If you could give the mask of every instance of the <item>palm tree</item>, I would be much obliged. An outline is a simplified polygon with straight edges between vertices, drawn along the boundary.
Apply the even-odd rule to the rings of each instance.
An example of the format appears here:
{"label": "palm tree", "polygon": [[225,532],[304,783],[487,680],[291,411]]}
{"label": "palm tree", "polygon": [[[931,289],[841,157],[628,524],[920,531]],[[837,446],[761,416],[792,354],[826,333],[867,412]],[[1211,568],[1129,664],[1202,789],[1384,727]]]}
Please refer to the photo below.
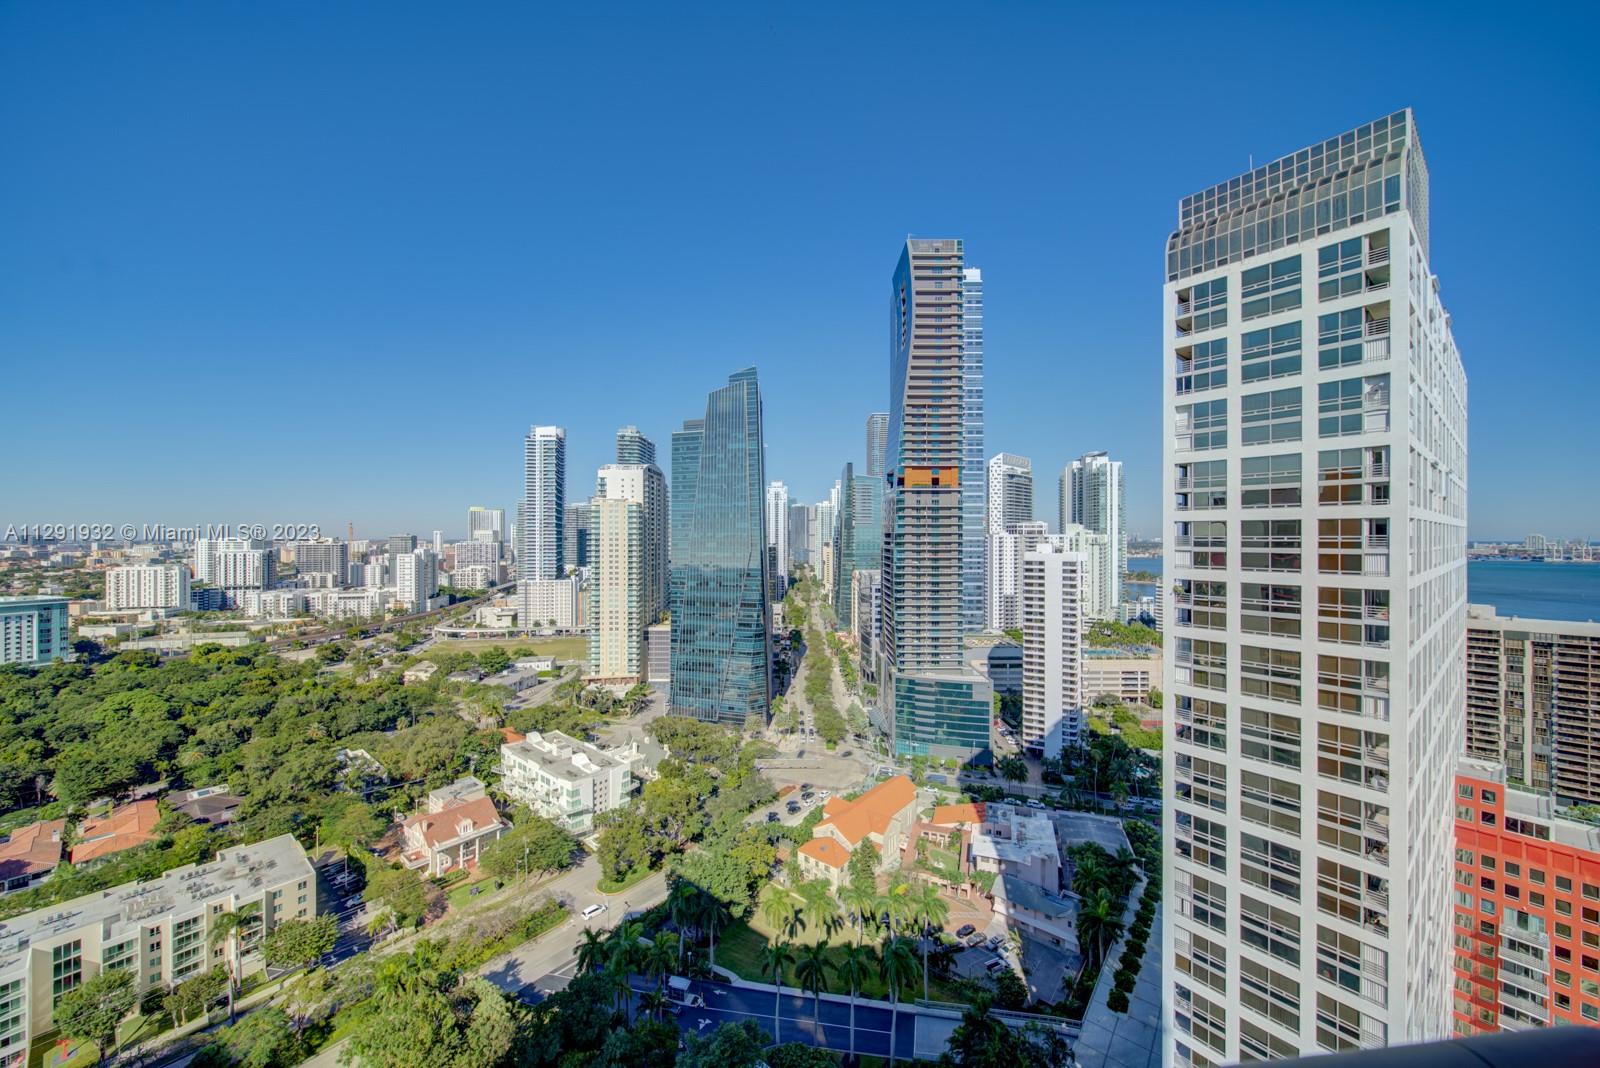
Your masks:
{"label": "palm tree", "polygon": [[887,912],[889,917],[891,937],[896,937],[899,929],[914,920],[914,908],[911,897],[911,888],[908,882],[901,881],[891,886],[887,896]]}
{"label": "palm tree", "polygon": [[641,1009],[648,1013],[659,1022],[665,1008],[668,1003],[668,997],[660,987],[654,990],[645,991],[640,997],[640,1003]]}
{"label": "palm tree", "polygon": [[826,942],[831,936],[839,922],[839,910],[825,884],[818,882],[804,884],[802,888],[802,900],[801,913],[806,927],[817,929],[820,933],[819,941]]}
{"label": "palm tree", "polygon": [[872,915],[877,906],[878,898],[875,888],[864,883],[851,883],[844,886],[839,892],[839,898],[846,911],[853,917],[857,931],[857,946],[861,943],[867,916]]}
{"label": "palm tree", "polygon": [[1074,892],[1083,897],[1092,896],[1095,892],[1108,886],[1110,878],[1110,872],[1104,862],[1094,853],[1085,852],[1079,858],[1075,858],[1072,888]]}
{"label": "palm tree", "polygon": [[228,943],[228,1007],[230,1024],[234,1020],[235,997],[242,969],[242,942],[246,929],[253,926],[261,907],[259,902],[250,902],[236,910],[220,914],[213,920],[207,943],[212,948],[223,942]]}
{"label": "palm tree", "polygon": [[820,1037],[820,995],[825,987],[829,966],[826,943],[814,941],[802,950],[796,969],[796,975],[803,989],[812,991],[815,995],[814,1012],[814,1020]]}
{"label": "palm tree", "polygon": [[855,1061],[854,1033],[856,1001],[863,981],[867,974],[871,958],[870,951],[861,946],[859,942],[853,945],[848,944],[843,947],[841,956],[835,968],[839,978],[845,982],[850,990],[851,999],[850,1020],[850,1060]]}
{"label": "palm tree", "polygon": [[769,883],[760,906],[761,917],[775,933],[781,932],[789,922],[791,916],[794,912],[793,900],[788,892],[775,884]]}
{"label": "palm tree", "polygon": [[718,929],[725,923],[727,919],[723,903],[709,893],[703,892],[697,895],[697,908],[695,924],[707,933],[709,949],[709,963],[714,969],[715,961],[715,940]]}
{"label": "palm tree", "polygon": [[[667,902],[670,919],[681,934],[685,934],[687,928],[695,919],[698,908],[696,899],[699,893],[697,888],[681,878],[675,878],[670,889]],[[682,971],[684,945],[687,939],[680,936],[678,947],[678,970]]]}
{"label": "palm tree", "polygon": [[795,961],[790,943],[780,940],[769,944],[765,957],[768,971],[772,974],[775,989],[774,1012],[774,1044],[781,1044],[780,1029],[781,1025],[780,1010],[782,985],[785,969]]}
{"label": "palm tree", "polygon": [[879,963],[879,971],[885,982],[891,1001],[891,1034],[890,1063],[895,1061],[895,1040],[897,1029],[899,996],[904,986],[914,975],[916,968],[915,955],[904,939],[898,936],[891,936],[883,945]]}
{"label": "palm tree", "polygon": [[674,956],[681,962],[682,941],[670,932],[658,932],[654,941],[644,952],[642,962],[644,975],[655,978],[658,988],[664,985],[666,976],[672,973]]}
{"label": "palm tree", "polygon": [[1105,889],[1099,889],[1081,904],[1077,922],[1077,934],[1081,949],[1086,949],[1085,958],[1101,961],[1106,950],[1122,929],[1118,904]]}
{"label": "palm tree", "polygon": [[631,977],[642,960],[640,941],[644,926],[637,920],[620,924],[606,941],[607,949],[607,970],[619,985],[619,992],[625,999],[623,1007],[626,1018],[631,1022]]}
{"label": "palm tree", "polygon": [[924,984],[924,1001],[929,998],[929,951],[932,931],[942,930],[949,915],[949,905],[931,883],[923,882],[910,894],[910,901],[914,916],[921,930],[922,965]]}
{"label": "palm tree", "polygon": [[608,950],[604,932],[591,928],[584,928],[583,933],[583,941],[579,946],[577,952],[577,969],[582,974],[592,974],[600,972],[604,967]]}

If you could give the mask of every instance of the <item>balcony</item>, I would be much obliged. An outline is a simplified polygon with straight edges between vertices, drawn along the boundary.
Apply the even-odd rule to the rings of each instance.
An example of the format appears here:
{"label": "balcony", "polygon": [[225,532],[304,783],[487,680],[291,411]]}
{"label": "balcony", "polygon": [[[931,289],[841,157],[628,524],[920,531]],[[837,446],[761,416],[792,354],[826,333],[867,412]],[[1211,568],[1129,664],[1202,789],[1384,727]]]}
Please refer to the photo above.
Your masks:
{"label": "balcony", "polygon": [[1390,261],[1390,250],[1389,245],[1375,246],[1368,249],[1367,258],[1367,266],[1374,266],[1387,265]]}
{"label": "balcony", "polygon": [[1365,337],[1369,339],[1390,337],[1390,319],[1387,315],[1382,317],[1376,317],[1366,320],[1364,332]]}
{"label": "balcony", "polygon": [[1386,843],[1389,841],[1389,830],[1388,825],[1372,817],[1367,817],[1363,822],[1365,833],[1369,838]]}
{"label": "balcony", "polygon": [[1391,473],[1391,465],[1385,461],[1374,461],[1369,463],[1366,478],[1371,479],[1386,479],[1390,477]]}
{"label": "balcony", "polygon": [[1391,354],[1391,339],[1387,336],[1370,338],[1363,343],[1363,363],[1369,363],[1387,361]]}

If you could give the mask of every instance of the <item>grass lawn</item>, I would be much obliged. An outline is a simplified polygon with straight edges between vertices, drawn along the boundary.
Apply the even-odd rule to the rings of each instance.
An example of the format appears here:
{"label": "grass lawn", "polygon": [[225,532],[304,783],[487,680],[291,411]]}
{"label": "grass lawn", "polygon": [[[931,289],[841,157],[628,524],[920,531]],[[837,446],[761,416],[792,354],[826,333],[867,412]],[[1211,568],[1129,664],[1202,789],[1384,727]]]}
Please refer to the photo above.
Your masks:
{"label": "grass lawn", "polygon": [[[465,882],[451,888],[446,894],[447,902],[452,909],[459,910],[477,898],[499,889],[501,885],[498,879],[491,878]],[[473,888],[478,888],[478,894],[472,894]]]}
{"label": "grass lawn", "polygon": [[610,895],[618,894],[628,890],[653,874],[653,870],[646,868],[636,868],[625,878],[621,882],[616,882],[603,878],[597,883],[597,889],[600,893]]}
{"label": "grass lawn", "polygon": [[519,648],[531,648],[536,655],[552,656],[561,661],[583,660],[588,657],[588,642],[586,637],[578,636],[560,637],[500,639],[441,639],[428,647],[428,651],[444,651],[449,652],[466,651],[476,653],[494,646],[502,647],[508,654]]}
{"label": "grass lawn", "polygon": [[[734,921],[719,935],[716,945],[716,964],[731,970],[744,979],[759,982],[772,982],[764,960],[769,938],[762,919],[754,917],[749,921]],[[956,1002],[964,1001],[964,995],[935,976],[930,976],[929,994],[931,999]],[[875,962],[860,992],[862,997],[887,1000],[887,988],[877,973]],[[844,946],[854,941],[853,930],[846,929],[831,940],[828,956],[830,964],[837,965],[842,959]],[[922,997],[919,956],[919,972],[915,982],[903,992],[903,1001]],[[825,993],[844,994],[848,992],[836,977],[831,977]],[[783,985],[799,988],[792,965],[786,974]],[[816,940],[803,933],[796,940],[796,945],[805,945]],[[872,949],[873,945],[870,941],[863,944]]]}

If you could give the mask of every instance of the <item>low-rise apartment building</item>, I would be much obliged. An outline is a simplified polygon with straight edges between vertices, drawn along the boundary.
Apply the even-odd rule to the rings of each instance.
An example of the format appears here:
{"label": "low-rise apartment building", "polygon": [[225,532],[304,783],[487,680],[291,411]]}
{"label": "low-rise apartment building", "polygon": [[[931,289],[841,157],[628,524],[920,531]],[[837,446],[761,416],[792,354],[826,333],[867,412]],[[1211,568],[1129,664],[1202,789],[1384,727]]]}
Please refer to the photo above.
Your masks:
{"label": "low-rise apartment building", "polygon": [[1133,655],[1123,650],[1085,649],[1083,660],[1083,690],[1085,702],[1091,704],[1100,697],[1109,696],[1125,703],[1146,702],[1152,687],[1159,688],[1162,671],[1162,658],[1158,650],[1145,656]]}
{"label": "low-rise apartment building", "polygon": [[632,765],[638,754],[634,748],[605,750],[556,731],[532,732],[519,741],[504,743],[501,748],[501,790],[509,797],[530,806],[536,813],[578,833],[592,830],[595,816],[625,803],[632,786]]}
{"label": "low-rise apartment building", "polygon": [[32,666],[73,658],[68,619],[68,599],[57,596],[32,596],[24,597],[0,596],[0,665],[15,664]]}
{"label": "low-rise apartment building", "polygon": [[211,863],[174,868],[154,880],[126,884],[13,917],[0,924],[0,1067],[13,1068],[26,1063],[31,1040],[53,1028],[52,1011],[62,995],[106,970],[128,969],[140,993],[186,980],[215,966],[233,966],[236,948],[226,942],[210,945],[209,932],[220,916],[253,904],[256,908],[240,927],[237,961],[242,975],[263,969],[260,947],[266,933],[288,919],[310,919],[317,911],[315,874],[302,848],[292,836],[285,835],[258,844],[222,849]]}

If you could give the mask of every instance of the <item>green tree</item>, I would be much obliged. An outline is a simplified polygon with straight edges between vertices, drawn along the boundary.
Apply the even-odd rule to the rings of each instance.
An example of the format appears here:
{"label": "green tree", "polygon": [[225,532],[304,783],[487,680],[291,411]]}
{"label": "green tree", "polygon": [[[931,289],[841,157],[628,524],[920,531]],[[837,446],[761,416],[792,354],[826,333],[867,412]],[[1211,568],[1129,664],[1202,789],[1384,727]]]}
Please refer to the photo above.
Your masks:
{"label": "green tree", "polygon": [[858,943],[844,945],[839,961],[835,967],[839,977],[848,987],[850,994],[850,1061],[855,1062],[855,1009],[861,987],[868,974],[871,961],[871,952]]}
{"label": "green tree", "polygon": [[319,825],[319,835],[322,841],[349,850],[368,846],[382,836],[388,825],[388,821],[371,806],[353,798],[349,798],[344,803],[334,807]]}
{"label": "green tree", "polygon": [[819,941],[808,944],[801,952],[796,967],[796,976],[803,990],[810,990],[814,995],[814,1025],[820,1030],[820,996],[827,986],[827,974],[830,969],[826,943]]}
{"label": "green tree", "polygon": [[764,956],[767,971],[772,977],[774,988],[774,1039],[781,1042],[781,1019],[780,1014],[781,994],[786,968],[794,963],[794,954],[789,943],[780,939],[769,943]]}
{"label": "green tree", "polygon": [[491,1068],[509,1053],[517,1029],[513,1013],[500,991],[478,976],[458,983],[454,974],[437,968],[436,951],[427,943],[409,955],[386,959],[380,968],[370,1012],[350,1032],[340,1063],[368,1068],[410,1068],[415,1065],[449,1065],[458,1068]]}
{"label": "green tree", "polygon": [[62,996],[55,1006],[52,1017],[54,1024],[66,1035],[95,1043],[97,1047],[97,1063],[103,1063],[108,1049],[115,1043],[117,1028],[138,1003],[138,993],[132,972],[125,968],[103,972],[85,981]]}
{"label": "green tree", "polygon": [[1122,929],[1122,904],[1105,889],[1099,889],[1081,903],[1078,919],[1077,934],[1080,946],[1086,950],[1085,958],[1097,968],[1104,959],[1105,953]]}
{"label": "green tree", "polygon": [[1003,1009],[1019,1010],[1025,1007],[1029,997],[1026,985],[1012,968],[1001,969],[994,979],[996,1004]]}
{"label": "green tree", "polygon": [[503,880],[536,872],[543,874],[566,869],[572,865],[579,844],[575,837],[552,821],[527,810],[521,810],[513,827],[498,840],[486,847],[479,862],[483,869]]}
{"label": "green tree", "polygon": [[723,1023],[708,1036],[691,1033],[686,1036],[686,1050],[677,1057],[676,1068],[754,1068],[764,1060],[764,1051],[770,1041],[769,1036],[752,1019],[734,1023]]}
{"label": "green tree", "polygon": [[847,864],[848,879],[851,884],[863,884],[875,888],[877,871],[880,859],[877,847],[869,840],[864,838],[852,853]]}
{"label": "green tree", "polygon": [[906,984],[913,981],[916,970],[915,954],[905,939],[892,935],[883,945],[879,961],[879,972],[884,981],[891,999],[891,1043],[889,1060],[892,1064],[896,1058],[895,1036],[898,1030],[898,1002]]}
{"label": "green tree", "polygon": [[929,998],[929,952],[930,944],[938,931],[942,929],[949,916],[949,904],[931,883],[919,882],[910,894],[911,914],[919,930],[919,940],[922,950],[922,968],[924,983],[924,1001]]}
{"label": "green tree", "polygon": [[242,979],[242,952],[244,940],[261,927],[260,902],[249,902],[237,909],[216,915],[211,921],[207,944],[214,948],[220,944],[226,944],[228,948],[226,955],[229,980],[227,991],[230,1023],[234,1015],[234,999]]}
{"label": "green tree", "polygon": [[198,1060],[241,1068],[278,1068],[299,1063],[302,1058],[299,1041],[292,1021],[285,1011],[269,1004],[250,1012],[234,1024],[222,1029],[212,1044],[204,1049]]}
{"label": "green tree", "polygon": [[369,876],[366,896],[368,900],[377,903],[391,911],[396,925],[402,927],[413,927],[421,923],[428,913],[430,905],[428,892],[424,883],[416,874],[406,870],[385,865],[380,867]]}
{"label": "green tree", "polygon": [[207,1009],[222,995],[229,982],[225,969],[218,967],[180,983],[163,998],[163,1006],[180,1025]]}
{"label": "green tree", "polygon": [[301,967],[313,964],[332,950],[337,938],[337,925],[332,915],[322,915],[310,920],[289,919],[280,923],[267,933],[263,941],[263,958],[269,966],[286,968]]}
{"label": "green tree", "polygon": [[765,1059],[770,1068],[837,1068],[838,1062],[834,1055],[826,1050],[800,1042],[791,1042],[772,1047],[766,1051]]}
{"label": "green tree", "polygon": [[493,675],[505,670],[511,665],[512,661],[511,657],[503,647],[497,645],[481,650],[477,655],[478,665],[486,675]]}
{"label": "green tree", "polygon": [[334,664],[344,661],[349,653],[347,648],[342,642],[329,642],[317,647],[316,658],[324,664]]}

